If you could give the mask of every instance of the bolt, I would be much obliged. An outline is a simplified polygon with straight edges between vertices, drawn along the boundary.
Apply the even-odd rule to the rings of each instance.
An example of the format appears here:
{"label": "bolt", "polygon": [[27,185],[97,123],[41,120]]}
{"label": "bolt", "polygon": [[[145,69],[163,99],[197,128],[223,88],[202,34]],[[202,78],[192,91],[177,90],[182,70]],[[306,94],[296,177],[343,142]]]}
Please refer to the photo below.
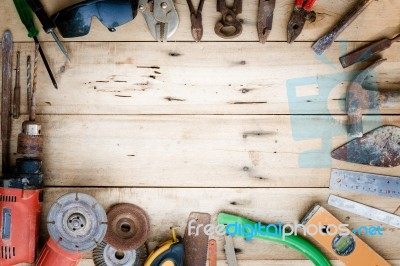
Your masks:
{"label": "bolt", "polygon": [[139,8],[140,11],[144,11],[145,10],[145,6],[144,5],[140,5]]}
{"label": "bolt", "polygon": [[165,9],[169,6],[168,5],[166,2],[162,2],[161,4],[161,8],[164,9]]}

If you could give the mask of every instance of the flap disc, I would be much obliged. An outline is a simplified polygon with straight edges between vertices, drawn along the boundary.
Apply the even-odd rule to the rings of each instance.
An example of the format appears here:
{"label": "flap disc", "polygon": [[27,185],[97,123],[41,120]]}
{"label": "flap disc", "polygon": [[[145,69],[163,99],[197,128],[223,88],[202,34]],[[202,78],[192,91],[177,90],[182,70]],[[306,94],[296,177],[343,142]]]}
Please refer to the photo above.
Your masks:
{"label": "flap disc", "polygon": [[112,207],[107,214],[109,225],[104,240],[113,247],[118,250],[125,251],[137,249],[145,243],[149,234],[149,222],[145,211],[139,207],[132,204],[124,203],[122,204],[118,204]]}
{"label": "flap disc", "polygon": [[96,266],[143,266],[147,255],[147,251],[144,245],[135,250],[123,251],[119,251],[104,241],[98,245],[93,251],[93,261]]}

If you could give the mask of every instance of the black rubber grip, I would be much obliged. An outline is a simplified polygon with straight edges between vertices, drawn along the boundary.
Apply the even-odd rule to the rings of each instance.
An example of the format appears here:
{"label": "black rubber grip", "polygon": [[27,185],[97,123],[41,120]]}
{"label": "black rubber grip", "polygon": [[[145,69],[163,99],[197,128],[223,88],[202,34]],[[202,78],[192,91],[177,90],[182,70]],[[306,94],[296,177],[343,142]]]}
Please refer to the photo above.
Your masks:
{"label": "black rubber grip", "polygon": [[28,3],[33,12],[34,12],[40,21],[42,25],[45,32],[48,33],[54,29],[55,28],[55,24],[53,22],[49,17],[45,11],[43,7],[43,6],[39,0],[27,0]]}

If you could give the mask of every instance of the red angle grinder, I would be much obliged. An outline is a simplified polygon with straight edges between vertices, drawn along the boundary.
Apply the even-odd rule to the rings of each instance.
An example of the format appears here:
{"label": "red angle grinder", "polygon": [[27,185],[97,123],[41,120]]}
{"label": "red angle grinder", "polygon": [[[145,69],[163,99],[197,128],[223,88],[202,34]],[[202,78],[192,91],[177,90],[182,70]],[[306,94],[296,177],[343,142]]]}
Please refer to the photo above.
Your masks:
{"label": "red angle grinder", "polygon": [[49,239],[42,250],[36,263],[37,266],[73,266],[78,264],[86,252],[90,251],[96,247],[103,239],[106,233],[107,227],[107,216],[102,206],[92,197],[86,194],[80,193],[71,193],[63,196],[56,201],[52,206],[48,214],[47,221],[47,227],[50,235]]}

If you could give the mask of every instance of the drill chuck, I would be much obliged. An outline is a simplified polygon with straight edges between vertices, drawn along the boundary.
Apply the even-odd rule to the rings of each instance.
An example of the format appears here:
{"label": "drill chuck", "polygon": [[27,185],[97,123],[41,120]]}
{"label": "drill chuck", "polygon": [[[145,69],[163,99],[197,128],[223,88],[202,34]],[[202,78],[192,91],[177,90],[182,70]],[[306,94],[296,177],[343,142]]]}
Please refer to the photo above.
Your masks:
{"label": "drill chuck", "polygon": [[41,158],[43,153],[43,137],[41,134],[41,125],[34,121],[25,121],[22,125],[22,132],[18,136],[18,140],[17,153],[24,157],[28,157]]}

